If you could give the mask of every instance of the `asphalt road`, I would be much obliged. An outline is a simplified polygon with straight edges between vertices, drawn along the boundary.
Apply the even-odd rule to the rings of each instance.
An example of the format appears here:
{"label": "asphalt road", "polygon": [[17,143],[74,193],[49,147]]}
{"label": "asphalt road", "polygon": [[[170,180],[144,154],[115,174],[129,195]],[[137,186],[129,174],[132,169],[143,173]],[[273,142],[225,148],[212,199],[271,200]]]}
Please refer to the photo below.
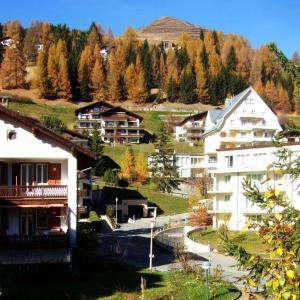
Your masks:
{"label": "asphalt road", "polygon": [[[99,238],[102,243],[98,250],[98,253],[105,257],[116,259],[129,264],[139,267],[149,267],[150,237],[150,223],[152,219],[148,218],[146,219],[141,219],[132,224],[122,224],[120,228],[116,230],[99,234]],[[158,267],[175,263],[176,259],[169,251],[162,249],[154,244],[153,249],[154,258],[153,259],[153,267]],[[156,228],[162,227],[167,223],[185,219],[186,214],[179,214],[179,215],[160,217],[156,218]]]}

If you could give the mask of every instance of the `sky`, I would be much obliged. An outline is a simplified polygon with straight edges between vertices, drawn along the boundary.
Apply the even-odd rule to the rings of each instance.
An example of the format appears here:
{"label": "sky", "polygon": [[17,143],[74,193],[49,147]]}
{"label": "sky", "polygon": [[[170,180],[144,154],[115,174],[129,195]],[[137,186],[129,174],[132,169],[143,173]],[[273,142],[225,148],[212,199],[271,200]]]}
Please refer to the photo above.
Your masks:
{"label": "sky", "polygon": [[87,29],[93,20],[104,28],[110,27],[115,35],[121,35],[127,26],[131,26],[136,29],[149,23],[162,16],[172,16],[189,22],[193,24],[220,31],[239,34],[247,38],[253,47],[257,48],[263,44],[275,41],[280,49],[290,58],[294,51],[300,52],[300,0],[204,0],[105,0],[1,0],[0,17],[0,22],[3,23],[9,20],[17,19],[27,28],[32,20],[48,21],[55,24],[64,23],[73,28]]}

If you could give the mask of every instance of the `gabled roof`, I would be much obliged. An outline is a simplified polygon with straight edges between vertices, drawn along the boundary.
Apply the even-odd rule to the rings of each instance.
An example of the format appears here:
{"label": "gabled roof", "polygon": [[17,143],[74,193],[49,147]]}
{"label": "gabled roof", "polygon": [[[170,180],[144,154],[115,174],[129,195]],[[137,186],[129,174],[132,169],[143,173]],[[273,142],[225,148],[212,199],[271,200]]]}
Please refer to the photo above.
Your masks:
{"label": "gabled roof", "polygon": [[45,139],[56,143],[67,149],[70,152],[74,152],[82,156],[82,155],[90,159],[96,160],[96,154],[88,149],[82,147],[74,143],[60,135],[46,128],[39,123],[36,119],[22,115],[17,112],[0,105],[0,119],[2,115],[3,116],[18,123],[23,127],[29,129],[34,135],[39,136]]}
{"label": "gabled roof", "polygon": [[87,109],[93,108],[94,107],[100,105],[107,107],[107,109],[115,108],[114,107],[114,106],[106,102],[101,100],[102,101],[98,101],[82,107],[75,110],[75,115],[76,115],[80,112],[82,112],[86,110]]}
{"label": "gabled roof", "polygon": [[181,126],[190,120],[192,120],[198,118],[200,119],[205,118],[208,112],[209,111],[206,111],[192,115],[189,116],[182,120],[178,125],[179,126]]}
{"label": "gabled roof", "polygon": [[142,122],[143,118],[143,117],[131,111],[127,110],[126,109],[119,106],[115,106],[117,107],[114,107],[104,112],[103,112],[99,114],[104,116],[108,114],[116,112],[120,112],[120,111],[125,113],[136,118],[141,120]]}
{"label": "gabled roof", "polygon": [[249,87],[231,99],[227,101],[226,100],[226,105],[223,109],[216,111],[216,109],[209,110],[209,113],[213,123],[214,121],[215,125],[203,133],[203,137],[204,137],[220,129],[225,119],[239,104],[240,103],[251,93],[253,87]]}

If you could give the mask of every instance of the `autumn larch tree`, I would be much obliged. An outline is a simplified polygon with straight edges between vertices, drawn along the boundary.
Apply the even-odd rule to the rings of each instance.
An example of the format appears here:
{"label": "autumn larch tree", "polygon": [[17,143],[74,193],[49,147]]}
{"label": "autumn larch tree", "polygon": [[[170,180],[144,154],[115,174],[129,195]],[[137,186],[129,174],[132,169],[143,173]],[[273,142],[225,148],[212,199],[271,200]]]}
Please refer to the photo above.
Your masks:
{"label": "autumn larch tree", "polygon": [[136,174],[137,178],[137,181],[144,183],[148,177],[148,169],[147,162],[145,158],[144,152],[140,150],[137,156],[135,167]]}
{"label": "autumn larch tree", "polygon": [[105,78],[104,69],[103,60],[101,56],[100,56],[96,58],[96,61],[92,71],[91,77],[93,92],[93,98],[96,99],[103,99],[105,95]]}
{"label": "autumn larch tree", "polygon": [[197,56],[195,66],[196,86],[196,91],[195,89],[198,99],[203,103],[208,103],[209,97],[209,89],[207,73],[203,66],[200,53]]}
{"label": "autumn larch tree", "polygon": [[134,155],[131,147],[127,147],[124,154],[121,164],[121,176],[130,183],[131,183],[134,181],[136,174],[134,158]]}
{"label": "autumn larch tree", "polygon": [[2,88],[7,89],[24,88],[26,85],[25,77],[27,72],[26,71],[26,65],[22,50],[19,44],[11,47],[6,48],[1,66],[0,72],[0,76]]}

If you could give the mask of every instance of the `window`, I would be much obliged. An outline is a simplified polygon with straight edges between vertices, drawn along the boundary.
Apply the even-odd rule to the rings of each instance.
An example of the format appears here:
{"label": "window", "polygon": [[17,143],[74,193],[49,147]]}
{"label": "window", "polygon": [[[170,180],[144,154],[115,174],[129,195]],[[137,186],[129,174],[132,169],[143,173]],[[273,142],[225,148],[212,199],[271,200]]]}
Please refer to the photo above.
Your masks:
{"label": "window", "polygon": [[238,155],[237,158],[237,163],[238,167],[247,168],[249,165],[249,155]]}
{"label": "window", "polygon": [[21,167],[21,185],[26,186],[24,185],[29,186],[33,185],[34,177],[34,165],[32,164],[22,164]]}
{"label": "window", "polygon": [[232,168],[233,166],[233,156],[225,156],[225,163],[227,168]]}
{"label": "window", "polygon": [[262,222],[262,216],[260,215],[254,215],[250,216],[247,216],[246,221],[249,224],[261,224]]}
{"label": "window", "polygon": [[246,104],[253,104],[254,103],[254,99],[252,98],[246,98],[245,103]]}
{"label": "window", "polygon": [[48,228],[48,210],[45,208],[37,208],[36,211],[36,228],[42,229]]}
{"label": "window", "polygon": [[48,182],[48,165],[46,164],[37,164],[36,167],[36,180],[38,184],[47,184]]}
{"label": "window", "polygon": [[229,183],[231,179],[231,176],[225,176],[225,183]]}
{"label": "window", "polygon": [[17,132],[14,130],[8,130],[7,133],[7,140],[15,140],[17,137]]}
{"label": "window", "polygon": [[225,195],[224,200],[224,202],[230,202],[230,200],[231,196],[229,195]]}

